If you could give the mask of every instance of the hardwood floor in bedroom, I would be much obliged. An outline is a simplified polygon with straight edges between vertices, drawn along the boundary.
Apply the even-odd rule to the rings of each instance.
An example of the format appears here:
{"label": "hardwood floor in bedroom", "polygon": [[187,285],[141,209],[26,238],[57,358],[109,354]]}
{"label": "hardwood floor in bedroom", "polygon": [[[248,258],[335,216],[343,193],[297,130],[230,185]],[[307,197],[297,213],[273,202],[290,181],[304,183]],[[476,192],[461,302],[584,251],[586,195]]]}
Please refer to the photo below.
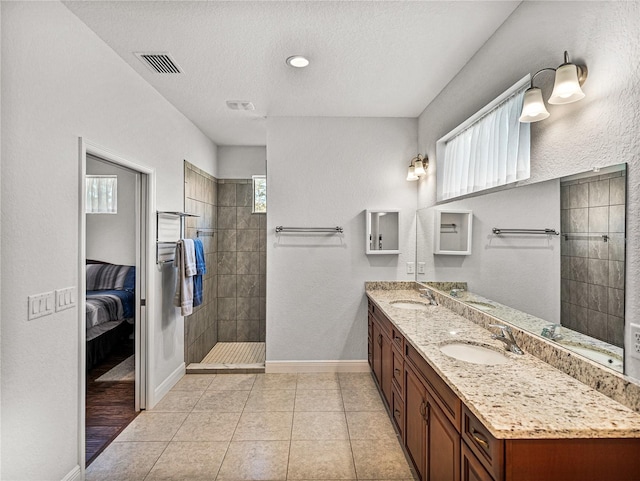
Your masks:
{"label": "hardwood floor in bedroom", "polygon": [[135,382],[95,382],[98,378],[133,354],[134,350],[133,341],[127,341],[117,349],[113,351],[107,359],[87,373],[86,388],[86,465],[88,466],[105,448],[139,413],[135,411]]}

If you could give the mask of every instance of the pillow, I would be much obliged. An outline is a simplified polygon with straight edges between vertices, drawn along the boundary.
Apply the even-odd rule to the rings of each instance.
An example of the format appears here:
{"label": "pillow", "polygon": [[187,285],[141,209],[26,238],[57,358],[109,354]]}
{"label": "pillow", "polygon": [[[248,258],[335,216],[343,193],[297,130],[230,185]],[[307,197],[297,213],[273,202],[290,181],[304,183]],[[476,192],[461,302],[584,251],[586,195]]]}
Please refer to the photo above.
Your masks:
{"label": "pillow", "polygon": [[[127,266],[108,264],[91,264],[86,266],[86,290],[124,290],[125,280],[132,269],[134,278],[133,285],[135,288],[135,269],[131,266]],[[130,279],[128,286],[131,284]]]}
{"label": "pillow", "polygon": [[126,275],[124,281],[123,286],[123,290],[131,292],[135,292],[136,276],[136,270],[135,266],[130,266],[129,270]]}

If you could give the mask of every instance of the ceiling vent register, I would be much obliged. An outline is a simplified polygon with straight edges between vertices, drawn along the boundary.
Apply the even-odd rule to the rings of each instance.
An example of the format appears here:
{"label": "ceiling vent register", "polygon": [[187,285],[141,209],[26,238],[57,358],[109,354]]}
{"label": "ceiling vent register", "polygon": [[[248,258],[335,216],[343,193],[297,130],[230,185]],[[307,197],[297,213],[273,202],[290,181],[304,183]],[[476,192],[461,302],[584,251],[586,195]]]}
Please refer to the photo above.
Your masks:
{"label": "ceiling vent register", "polygon": [[157,73],[168,74],[182,73],[182,70],[168,53],[135,53],[136,56],[151,70]]}

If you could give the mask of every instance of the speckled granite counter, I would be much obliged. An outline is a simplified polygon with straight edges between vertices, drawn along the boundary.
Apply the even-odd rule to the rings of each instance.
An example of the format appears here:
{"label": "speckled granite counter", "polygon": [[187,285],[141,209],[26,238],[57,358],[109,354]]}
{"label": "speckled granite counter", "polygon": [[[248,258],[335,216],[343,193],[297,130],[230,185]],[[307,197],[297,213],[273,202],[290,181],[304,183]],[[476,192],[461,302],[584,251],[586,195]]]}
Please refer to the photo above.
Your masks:
{"label": "speckled granite counter", "polygon": [[457,360],[442,353],[438,347],[444,343],[455,341],[467,341],[504,351],[503,343],[491,338],[491,332],[442,306],[430,306],[425,310],[409,310],[393,307],[391,301],[402,300],[425,301],[411,283],[392,288],[384,283],[367,283],[366,294],[404,335],[406,339],[426,360],[495,437],[505,439],[542,438],[617,438],[640,437],[640,414],[609,398],[530,354],[522,356],[506,353],[512,362],[500,365],[480,365]]}

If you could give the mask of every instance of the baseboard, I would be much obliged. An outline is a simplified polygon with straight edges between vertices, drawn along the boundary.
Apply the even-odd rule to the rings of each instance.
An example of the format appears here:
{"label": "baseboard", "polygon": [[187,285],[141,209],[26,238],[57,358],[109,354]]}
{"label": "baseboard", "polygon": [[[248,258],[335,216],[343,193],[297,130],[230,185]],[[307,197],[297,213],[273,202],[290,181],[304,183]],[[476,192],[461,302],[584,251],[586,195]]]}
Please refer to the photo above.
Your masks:
{"label": "baseboard", "polygon": [[77,465],[60,481],[81,481],[82,476],[81,467]]}
{"label": "baseboard", "polygon": [[183,362],[154,390],[154,394],[153,398],[148,404],[146,408],[148,410],[154,407],[171,389],[178,381],[182,378],[186,371],[186,366],[184,362]]}
{"label": "baseboard", "polygon": [[344,360],[340,361],[265,361],[265,373],[293,373],[316,372],[369,372],[370,368],[367,360]]}

